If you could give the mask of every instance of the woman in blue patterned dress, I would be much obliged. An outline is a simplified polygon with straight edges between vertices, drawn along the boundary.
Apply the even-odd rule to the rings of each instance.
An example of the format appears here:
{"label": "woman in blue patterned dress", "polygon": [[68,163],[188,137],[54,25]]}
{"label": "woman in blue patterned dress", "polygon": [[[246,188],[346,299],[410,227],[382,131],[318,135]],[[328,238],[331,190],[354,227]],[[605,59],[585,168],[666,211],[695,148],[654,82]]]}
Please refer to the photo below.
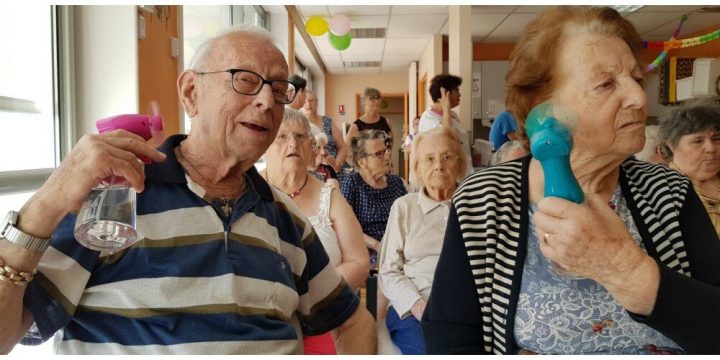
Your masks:
{"label": "woman in blue patterned dress", "polygon": [[[531,21],[513,51],[506,79],[509,109],[517,118],[522,131],[530,109],[546,100],[567,110],[575,119],[570,166],[585,195],[585,202],[578,204],[554,197],[544,197],[543,190],[547,178],[539,161],[529,156],[480,171],[466,179],[454,195],[445,238],[429,301],[423,316],[423,329],[428,353],[575,354],[720,353],[720,245],[709,218],[690,181],[669,168],[636,160],[630,156],[643,148],[647,98],[643,90],[643,68],[637,56],[643,45],[633,25],[616,11],[606,7],[560,7],[547,10]],[[560,274],[557,267],[579,275],[573,279]]]}
{"label": "woman in blue patterned dress", "polygon": [[370,252],[371,271],[377,271],[377,255],[380,249],[380,241],[383,237],[386,227],[391,207],[394,201],[408,192],[400,176],[389,174],[390,166],[391,148],[386,145],[387,136],[385,132],[380,130],[365,130],[358,133],[352,140],[350,147],[351,156],[357,171],[345,177],[341,183],[341,192],[351,206],[360,223],[363,230],[365,243]]}
{"label": "woman in blue patterned dress", "polygon": [[334,124],[332,119],[327,116],[320,116],[317,112],[317,98],[313,91],[306,91],[306,100],[301,112],[306,116],[310,123],[322,131],[326,136],[328,140],[325,148],[330,156],[326,160],[331,167],[339,174],[347,157],[348,149],[346,144],[343,138],[341,130]]}

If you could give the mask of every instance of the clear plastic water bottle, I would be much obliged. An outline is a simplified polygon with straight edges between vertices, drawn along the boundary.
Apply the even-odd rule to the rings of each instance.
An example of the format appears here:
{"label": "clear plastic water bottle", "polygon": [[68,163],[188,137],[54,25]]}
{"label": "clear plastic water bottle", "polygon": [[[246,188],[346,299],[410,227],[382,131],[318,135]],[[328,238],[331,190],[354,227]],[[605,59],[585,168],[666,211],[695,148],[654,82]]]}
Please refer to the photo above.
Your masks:
{"label": "clear plastic water bottle", "polygon": [[[138,239],[136,228],[136,192],[123,178],[113,176],[92,190],[80,210],[77,217],[74,232],[76,240],[82,245],[90,249],[98,251],[113,252],[132,246]],[[155,104],[153,108],[154,116],[132,114],[115,116],[97,121],[96,126],[100,133],[121,129],[134,133],[148,140],[163,131],[163,121]],[[139,159],[148,164],[150,159]]]}
{"label": "clear plastic water bottle", "polygon": [[131,246],[137,241],[136,222],[136,194],[134,189],[125,184],[109,184],[93,188],[78,215],[74,232],[76,240],[85,247],[98,251],[117,251]]}

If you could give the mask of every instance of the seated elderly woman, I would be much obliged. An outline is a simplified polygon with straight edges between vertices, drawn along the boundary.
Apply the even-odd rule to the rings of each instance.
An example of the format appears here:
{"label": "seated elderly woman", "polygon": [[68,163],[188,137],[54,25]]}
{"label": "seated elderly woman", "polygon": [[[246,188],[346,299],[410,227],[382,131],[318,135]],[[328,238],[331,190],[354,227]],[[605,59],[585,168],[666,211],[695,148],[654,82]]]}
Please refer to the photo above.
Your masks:
{"label": "seated elderly woman", "polygon": [[714,225],[716,231],[720,237],[720,105],[715,101],[706,101],[690,104],[672,109],[660,118],[660,138],[664,157],[670,161],[669,166],[687,176],[692,183],[695,191],[705,207]]}
{"label": "seated elderly woman", "polygon": [[451,197],[458,183],[464,176],[467,164],[457,136],[450,128],[441,127],[419,134],[414,141],[410,167],[413,168],[411,182],[421,190],[399,198],[392,206],[380,253],[379,279],[382,291],[389,301],[386,324],[392,340],[400,349],[403,354],[425,354],[425,347],[420,322],[431,289],[435,269],[442,246]]}
{"label": "seated elderly woman", "polygon": [[[567,111],[560,121],[572,121],[574,147],[570,153],[569,164],[585,196],[581,204],[544,195],[544,182],[555,180],[544,173],[540,162],[532,157],[487,168],[466,179],[456,190],[430,298],[423,316],[423,329],[428,353],[565,354],[720,353],[720,241],[690,181],[670,168],[637,160],[630,156],[643,148],[647,98],[643,90],[643,66],[637,61],[642,42],[632,24],[613,9],[602,7],[562,7],[548,9],[528,24],[512,53],[506,78],[508,102],[523,129],[530,109],[547,101]],[[575,278],[563,276],[557,270],[575,273]]]}
{"label": "seated elderly woman", "polygon": [[526,148],[524,142],[517,140],[512,140],[506,142],[493,154],[489,164],[491,166],[514,160],[527,156],[529,152]]}
{"label": "seated elderly woman", "polygon": [[[368,274],[369,268],[368,256],[362,241],[362,230],[351,208],[341,194],[332,186],[310,176],[307,170],[309,163],[314,160],[309,122],[301,112],[286,107],[283,119],[275,139],[264,155],[267,165],[263,175],[269,184],[287,194],[297,206],[309,219],[332,263],[338,272],[350,286],[357,289],[363,285]],[[305,354],[336,354],[331,334],[327,333],[319,336],[304,337]]]}
{"label": "seated elderly woman", "polygon": [[394,201],[407,193],[405,186],[401,178],[397,175],[389,174],[391,149],[386,142],[388,137],[383,130],[363,130],[353,137],[350,146],[350,155],[357,171],[341,179],[341,192],[345,197],[352,208],[360,223],[364,234],[363,239],[370,252],[371,271],[377,271],[377,254],[380,250],[380,240],[384,235],[391,206]]}
{"label": "seated elderly woman", "polygon": [[326,146],[328,142],[327,136],[323,133],[318,131],[313,133],[313,150],[314,156],[310,161],[308,168],[312,175],[324,182],[328,183],[339,189],[338,175],[334,168],[329,163],[334,161],[327,151]]}

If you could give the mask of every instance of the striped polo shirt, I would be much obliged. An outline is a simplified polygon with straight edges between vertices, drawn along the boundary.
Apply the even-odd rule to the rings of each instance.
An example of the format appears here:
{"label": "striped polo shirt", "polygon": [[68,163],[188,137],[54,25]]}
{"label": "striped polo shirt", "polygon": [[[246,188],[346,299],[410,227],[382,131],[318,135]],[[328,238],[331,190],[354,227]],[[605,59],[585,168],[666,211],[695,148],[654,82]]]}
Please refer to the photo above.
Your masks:
{"label": "striped polo shirt", "polygon": [[58,330],[55,347],[58,354],[283,354],[302,353],[302,335],[318,335],[333,329],[349,318],[359,305],[359,300],[330,264],[326,253],[308,221],[286,195],[270,188],[253,167],[246,174],[247,190],[236,203],[229,218],[209,202],[204,190],[189,180],[172,151],[187,136],[177,135],[167,139],[159,149],[169,157],[163,162],[146,166],[145,191],[137,196],[137,228],[139,241],[133,246],[116,254],[109,255],[86,249],[76,242],[73,235],[75,215],[68,215],[54,233],[52,242],[38,266],[39,275],[28,287],[24,300],[25,307],[34,315],[35,324],[22,343],[30,343],[47,340]]}

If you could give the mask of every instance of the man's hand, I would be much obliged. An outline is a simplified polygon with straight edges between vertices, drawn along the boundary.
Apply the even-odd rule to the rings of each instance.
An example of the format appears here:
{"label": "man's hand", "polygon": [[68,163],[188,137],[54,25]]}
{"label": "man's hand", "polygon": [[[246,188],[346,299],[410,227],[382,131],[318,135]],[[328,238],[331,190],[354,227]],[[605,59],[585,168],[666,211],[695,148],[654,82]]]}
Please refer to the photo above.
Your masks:
{"label": "man's hand", "polygon": [[419,298],[412,307],[411,310],[412,315],[419,321],[421,321],[422,316],[425,310],[427,303],[423,298]]}

